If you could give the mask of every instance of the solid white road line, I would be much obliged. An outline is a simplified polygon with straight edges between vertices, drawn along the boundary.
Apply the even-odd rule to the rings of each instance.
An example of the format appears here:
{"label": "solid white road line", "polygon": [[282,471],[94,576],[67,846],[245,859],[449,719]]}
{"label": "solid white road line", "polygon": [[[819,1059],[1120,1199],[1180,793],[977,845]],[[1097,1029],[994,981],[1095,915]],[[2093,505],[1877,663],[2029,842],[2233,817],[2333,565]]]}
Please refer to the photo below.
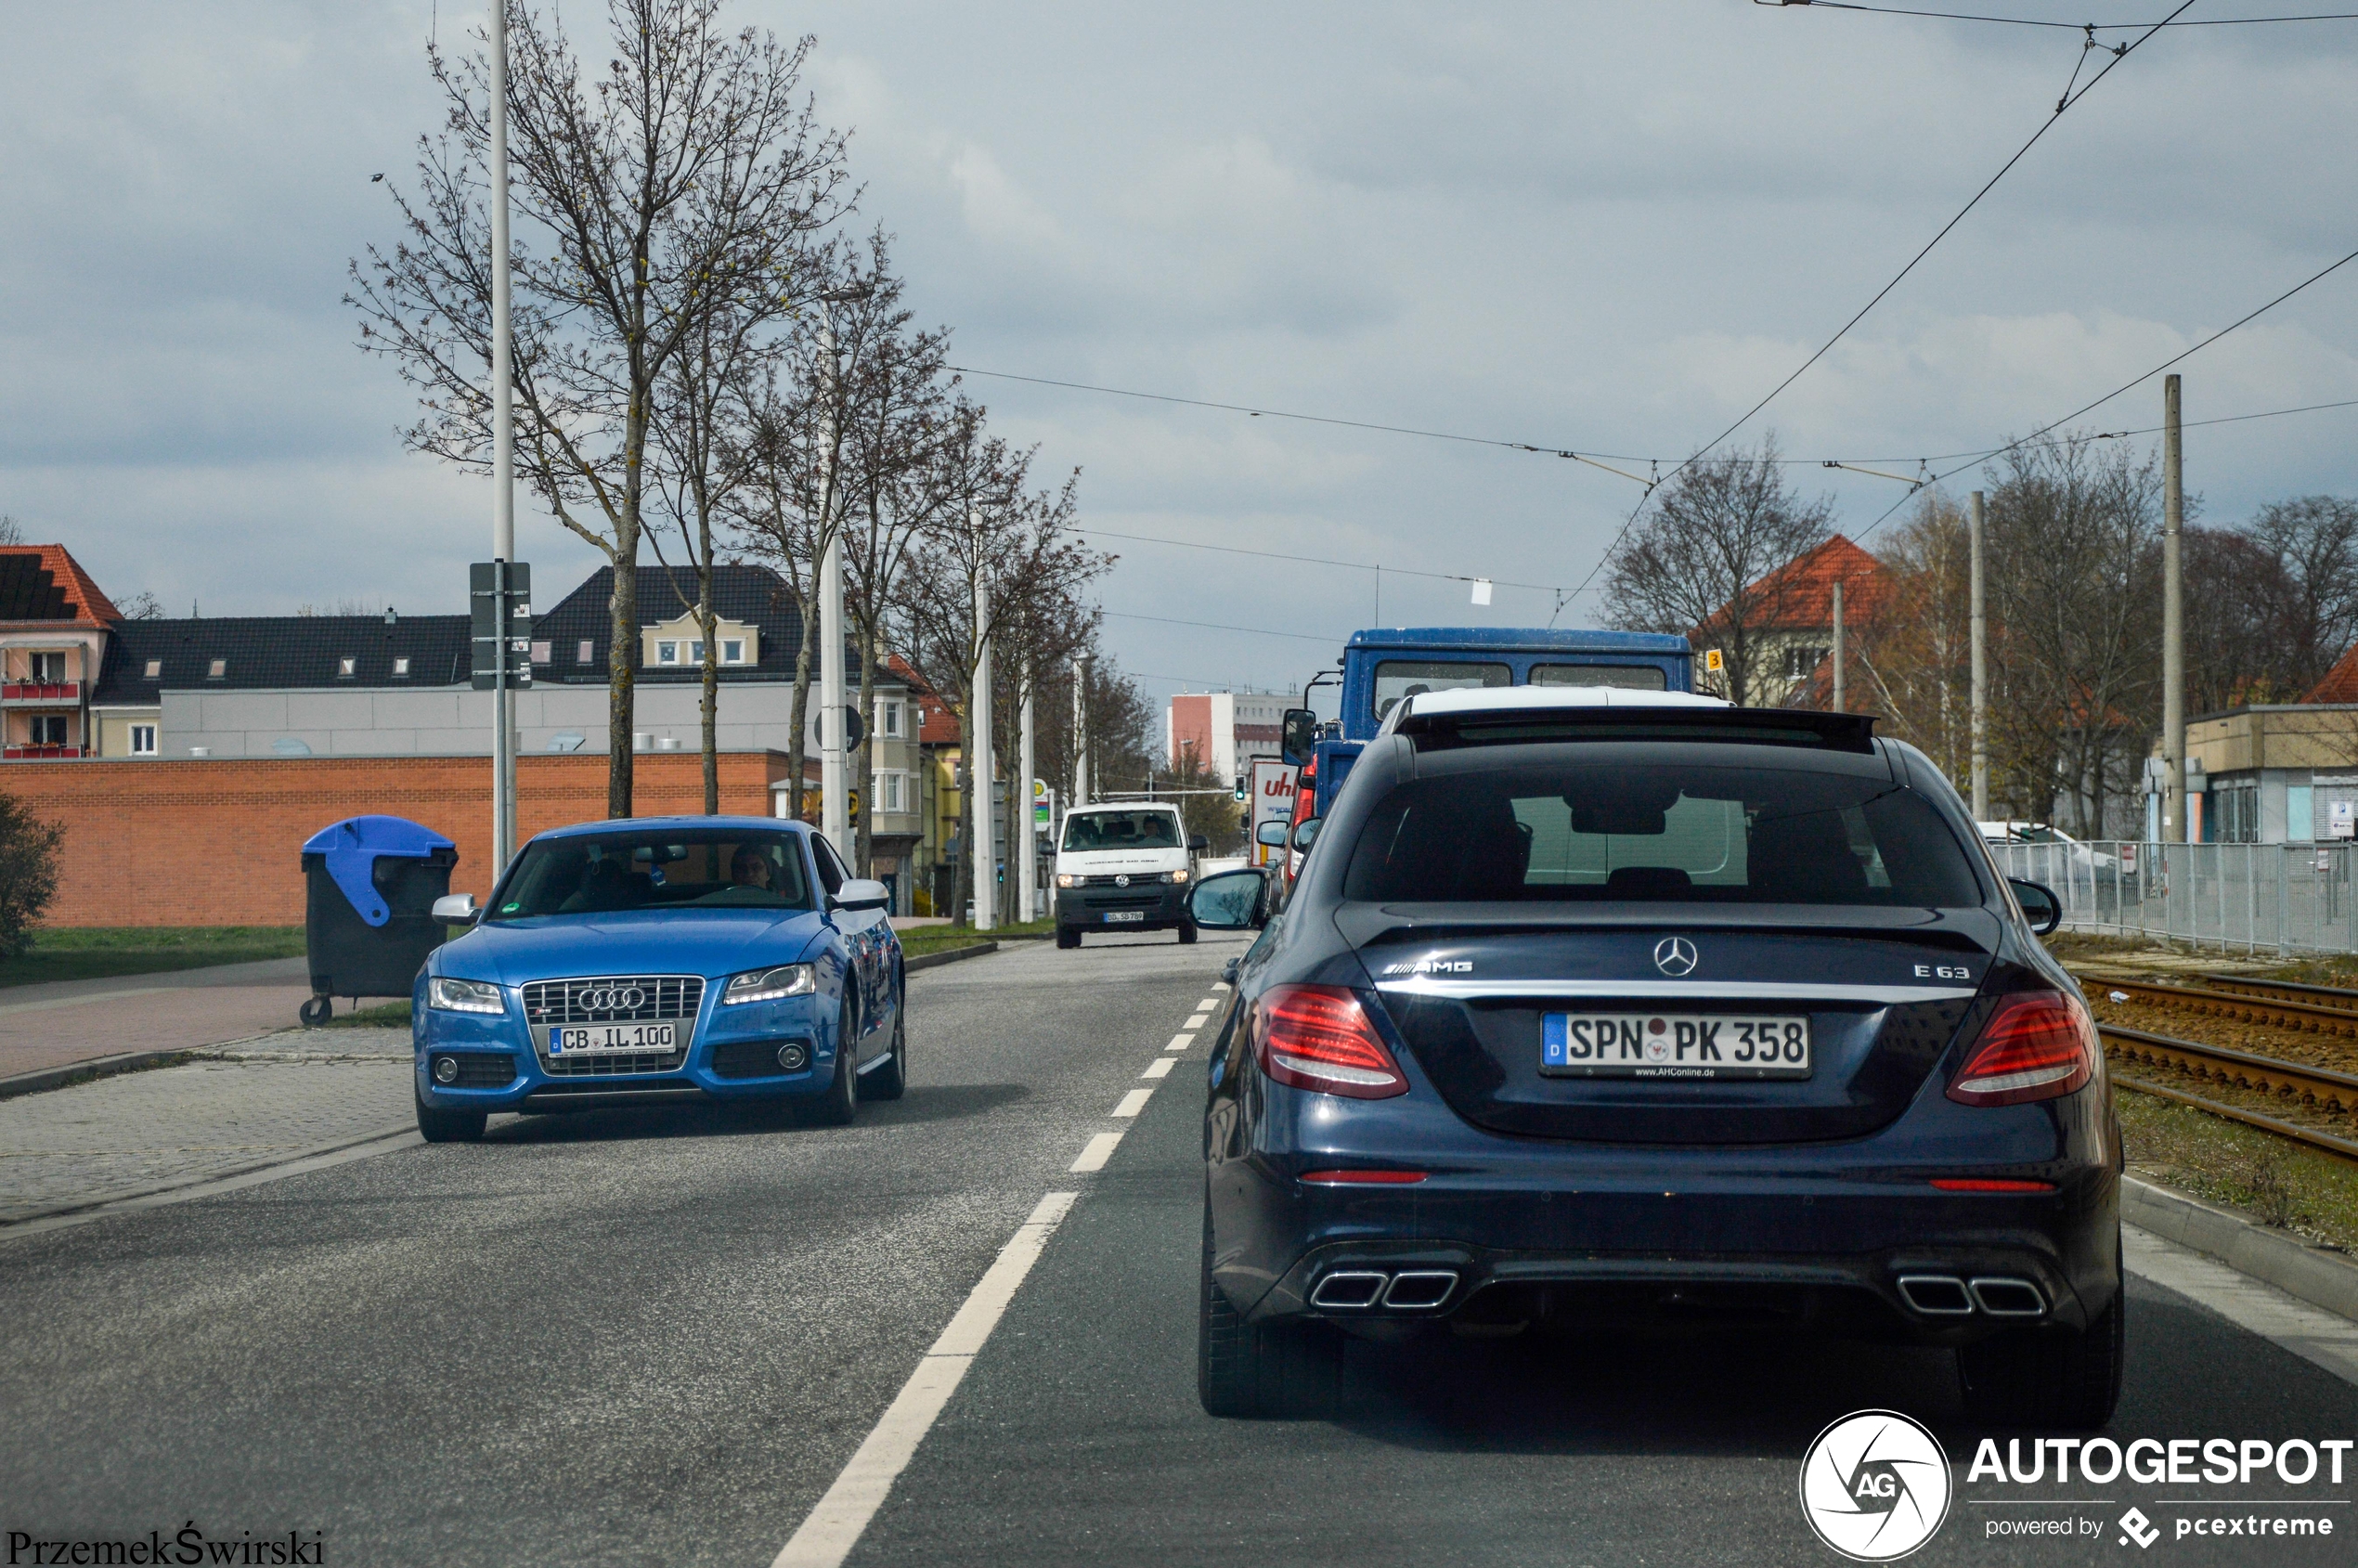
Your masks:
{"label": "solid white road line", "polygon": [[1169,1051],[1184,1051],[1191,1044],[1194,1038],[1193,1033],[1182,1032],[1174,1035],[1165,1048]]}
{"label": "solid white road line", "polygon": [[1117,1119],[1134,1118],[1140,1114],[1150,1097],[1153,1091],[1147,1089],[1134,1089],[1125,1095],[1110,1114]]}
{"label": "solid white road line", "polygon": [[1190,1030],[1199,1029],[1206,1023],[1209,1014],[1202,1012],[1198,1012],[1188,1018],[1183,1027]]}
{"label": "solid white road line", "polygon": [[1160,1079],[1165,1077],[1177,1065],[1178,1057],[1167,1055],[1150,1062],[1141,1076],[1146,1079]]}
{"label": "solid white road line", "polygon": [[1124,1134],[1121,1133],[1107,1133],[1093,1135],[1079,1157],[1069,1169],[1071,1173],[1087,1173],[1102,1170]]}
{"label": "solid white road line", "polygon": [[2351,1382],[2358,1384],[2358,1324],[2313,1305],[2216,1261],[2131,1225],[2121,1227],[2125,1267],[2215,1312],[2240,1328],[2259,1335]]}
{"label": "solid white road line", "polygon": [[773,1561],[772,1568],[836,1568],[849,1553],[944,1407],[1078,1195],[1069,1191],[1045,1194],[1028,1220],[1014,1234],[835,1482]]}

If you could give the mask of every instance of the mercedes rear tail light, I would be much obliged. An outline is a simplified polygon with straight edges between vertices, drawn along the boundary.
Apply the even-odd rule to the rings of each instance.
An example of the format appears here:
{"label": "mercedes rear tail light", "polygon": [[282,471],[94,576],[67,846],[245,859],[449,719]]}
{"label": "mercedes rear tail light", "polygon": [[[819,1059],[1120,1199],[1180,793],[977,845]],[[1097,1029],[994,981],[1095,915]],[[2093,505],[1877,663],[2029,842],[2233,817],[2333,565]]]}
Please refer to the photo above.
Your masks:
{"label": "mercedes rear tail light", "polygon": [[1409,1085],[1389,1049],[1376,1032],[1357,996],[1347,988],[1321,985],[1291,984],[1273,987],[1260,1001],[1256,1050],[1263,1070],[1274,1081],[1295,1087],[1353,1098],[1376,1099],[1405,1094]]}
{"label": "mercedes rear tail light", "polygon": [[2059,991],[2043,991],[2006,995],[1981,1031],[1947,1094],[1951,1100],[1973,1106],[2002,1106],[2057,1097],[2075,1091],[2091,1081],[2099,1046],[2093,1021],[2080,1001]]}

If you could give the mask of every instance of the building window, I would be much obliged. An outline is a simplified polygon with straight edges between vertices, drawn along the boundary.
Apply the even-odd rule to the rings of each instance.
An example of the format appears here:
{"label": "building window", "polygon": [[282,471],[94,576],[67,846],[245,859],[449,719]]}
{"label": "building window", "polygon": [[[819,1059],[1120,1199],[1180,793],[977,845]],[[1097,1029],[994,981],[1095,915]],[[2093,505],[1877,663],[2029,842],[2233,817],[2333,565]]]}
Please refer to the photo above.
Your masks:
{"label": "building window", "polygon": [[225,679],[227,670],[227,659],[217,658],[210,661],[208,668],[208,678],[215,680]]}
{"label": "building window", "polygon": [[672,641],[662,641],[657,643],[658,663],[666,665],[672,665],[679,663],[679,642]]}
{"label": "building window", "polygon": [[906,811],[905,798],[906,795],[905,775],[897,771],[881,771],[876,774],[877,808],[880,812],[898,813]]}
{"label": "building window", "polygon": [[1831,654],[1830,648],[1818,646],[1804,645],[1789,647],[1786,651],[1784,678],[1794,680],[1805,680],[1810,677]]}
{"label": "building window", "polygon": [[354,678],[356,674],[356,656],[340,656],[338,660],[338,674],[340,678]]}
{"label": "building window", "polygon": [[396,677],[408,677],[410,672],[410,660],[408,656],[397,656],[393,660],[392,674]]}
{"label": "building window", "polygon": [[154,724],[135,723],[129,726],[129,741],[131,756],[156,756],[158,751],[158,727]]}
{"label": "building window", "polygon": [[720,663],[731,665],[739,665],[745,663],[745,645],[743,640],[724,640],[721,643]]}
{"label": "building window", "polygon": [[67,680],[65,654],[59,652],[32,653],[30,656],[31,680],[37,683],[59,683]]}
{"label": "building window", "polygon": [[577,664],[586,666],[594,662],[594,651],[592,640],[581,640],[577,644]]}
{"label": "building window", "polygon": [[552,642],[545,641],[535,641],[530,643],[530,662],[536,665],[545,666],[552,663]]}
{"label": "building window", "polygon": [[31,717],[31,744],[39,746],[63,746],[68,745],[68,718],[63,715],[36,714]]}
{"label": "building window", "polygon": [[162,659],[149,659],[144,665],[144,679],[150,680],[161,679],[162,665]]}
{"label": "building window", "polygon": [[880,703],[879,732],[883,737],[895,738],[901,736],[901,723],[902,703],[892,700],[886,700]]}

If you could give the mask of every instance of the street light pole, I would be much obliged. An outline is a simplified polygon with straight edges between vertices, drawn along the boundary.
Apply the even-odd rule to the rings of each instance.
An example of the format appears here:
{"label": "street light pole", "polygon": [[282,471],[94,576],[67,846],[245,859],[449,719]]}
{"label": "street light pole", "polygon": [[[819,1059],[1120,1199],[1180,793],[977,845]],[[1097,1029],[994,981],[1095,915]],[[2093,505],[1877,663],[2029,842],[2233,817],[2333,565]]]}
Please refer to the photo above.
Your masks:
{"label": "street light pole", "polygon": [[[992,742],[992,678],[991,654],[991,595],[982,562],[976,560],[972,609],[977,654],[965,723],[970,820],[972,823],[975,928],[986,930],[995,927],[995,849]],[[978,539],[981,531],[978,514],[971,519]]]}
{"label": "street light pole", "polygon": [[1036,814],[1031,793],[1035,764],[1033,674],[1028,661],[1022,670],[1019,707],[1019,774],[1009,793],[1013,818],[1010,832],[1010,855],[1018,859],[1019,920],[1026,922],[1039,918]]}
{"label": "street light pole", "polygon": [[2163,752],[2167,772],[2164,784],[2162,838],[2165,842],[2188,842],[2190,823],[2186,798],[2183,577],[2183,468],[2180,376],[2172,373],[2165,378],[2163,466],[2164,494],[2162,673],[2163,684]]}
{"label": "street light pole", "polygon": [[510,208],[507,134],[507,0],[492,0],[490,25],[491,82],[490,86],[491,371],[493,411],[494,486],[493,549],[495,600],[494,629],[499,637],[494,688],[495,746],[493,876],[503,871],[514,851],[516,825],[514,740],[508,674],[511,657],[509,575],[514,557],[513,462]]}
{"label": "street light pole", "polygon": [[820,620],[820,719],[817,727],[822,774],[822,831],[848,865],[853,862],[849,810],[846,708],[848,639],[845,635],[841,531],[836,517],[836,460],[840,434],[836,415],[840,372],[836,341],[826,302],[821,301],[820,332],[824,388],[822,415],[824,424],[820,459],[825,466],[821,488],[823,541],[819,575]]}
{"label": "street light pole", "polygon": [[1987,723],[1987,634],[1984,544],[1985,492],[1972,491],[1969,517],[1969,543],[1970,682],[1969,707],[1972,806],[1977,823],[1989,818]]}

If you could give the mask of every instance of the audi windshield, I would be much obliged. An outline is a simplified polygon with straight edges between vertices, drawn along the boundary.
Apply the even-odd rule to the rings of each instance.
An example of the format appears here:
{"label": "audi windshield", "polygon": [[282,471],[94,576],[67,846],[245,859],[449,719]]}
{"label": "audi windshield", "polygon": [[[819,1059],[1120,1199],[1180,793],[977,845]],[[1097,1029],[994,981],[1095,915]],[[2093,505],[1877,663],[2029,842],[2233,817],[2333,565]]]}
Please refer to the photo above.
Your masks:
{"label": "audi windshield", "polygon": [[538,838],[526,846],[486,919],[495,923],[564,914],[728,908],[809,910],[814,906],[802,856],[791,834],[673,829]]}

